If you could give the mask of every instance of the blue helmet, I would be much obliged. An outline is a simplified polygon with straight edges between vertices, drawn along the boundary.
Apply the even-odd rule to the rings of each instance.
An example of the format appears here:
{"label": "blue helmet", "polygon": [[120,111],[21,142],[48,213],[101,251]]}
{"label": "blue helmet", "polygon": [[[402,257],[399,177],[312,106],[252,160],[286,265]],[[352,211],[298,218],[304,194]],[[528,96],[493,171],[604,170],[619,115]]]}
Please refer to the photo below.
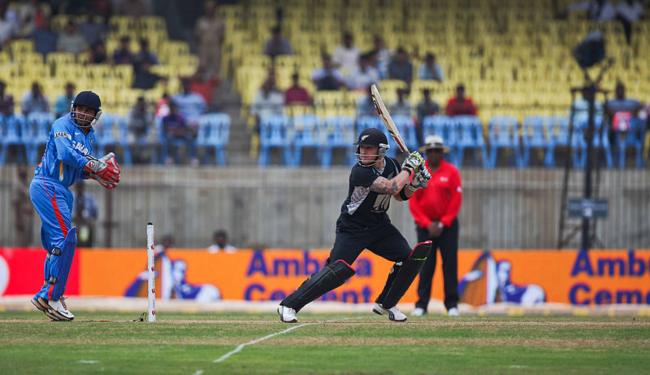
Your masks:
{"label": "blue helmet", "polygon": [[[72,103],[70,113],[77,126],[84,128],[93,126],[99,119],[101,115],[101,101],[98,95],[91,91],[82,91],[77,94]],[[95,110],[95,115],[93,116],[77,111],[77,106],[83,106]]]}

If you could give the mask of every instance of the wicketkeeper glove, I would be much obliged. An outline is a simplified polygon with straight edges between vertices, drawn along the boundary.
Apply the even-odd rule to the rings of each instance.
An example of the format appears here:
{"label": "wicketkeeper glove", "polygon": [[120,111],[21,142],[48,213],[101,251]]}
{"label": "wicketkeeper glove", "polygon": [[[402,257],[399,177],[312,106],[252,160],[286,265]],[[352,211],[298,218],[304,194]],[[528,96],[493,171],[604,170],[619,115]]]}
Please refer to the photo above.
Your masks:
{"label": "wicketkeeper glove", "polygon": [[88,162],[84,168],[84,171],[92,178],[96,180],[104,187],[110,190],[114,188],[119,184],[121,171],[113,153],[109,153],[98,160],[92,157],[88,157]]}

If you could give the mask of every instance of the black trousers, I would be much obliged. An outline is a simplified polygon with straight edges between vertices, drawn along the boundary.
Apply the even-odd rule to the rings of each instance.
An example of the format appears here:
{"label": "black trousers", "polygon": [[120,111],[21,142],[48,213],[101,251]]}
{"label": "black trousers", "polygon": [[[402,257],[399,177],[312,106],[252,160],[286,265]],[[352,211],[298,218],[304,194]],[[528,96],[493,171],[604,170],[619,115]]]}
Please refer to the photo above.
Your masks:
{"label": "black trousers", "polygon": [[418,242],[429,240],[433,241],[431,254],[421,269],[418,286],[418,300],[415,306],[421,308],[426,311],[430,300],[431,294],[432,284],[437,258],[437,250],[439,249],[442,259],[442,266],[444,281],[444,303],[447,310],[457,306],[458,302],[458,278],[457,274],[458,260],[458,249],[459,227],[458,220],[455,219],[450,228],[444,228],[440,236],[436,238],[431,238],[427,229],[417,227]]}
{"label": "black trousers", "polygon": [[390,261],[396,262],[388,275],[384,287],[374,301],[378,303],[383,303],[384,298],[390,289],[401,265],[401,262],[407,259],[411,249],[407,241],[399,231],[392,224],[388,223],[377,228],[366,230],[355,230],[353,231],[337,230],[335,242],[327,262],[332,262],[341,259],[345,260],[351,266],[363,250],[367,249],[376,254]]}
{"label": "black trousers", "polygon": [[407,241],[397,229],[392,224],[388,223],[379,227],[366,230],[337,230],[335,242],[328,259],[328,263],[341,259],[345,260],[351,266],[363,250],[367,249],[376,254],[388,260],[395,262],[400,262],[406,259],[410,253],[411,249]]}

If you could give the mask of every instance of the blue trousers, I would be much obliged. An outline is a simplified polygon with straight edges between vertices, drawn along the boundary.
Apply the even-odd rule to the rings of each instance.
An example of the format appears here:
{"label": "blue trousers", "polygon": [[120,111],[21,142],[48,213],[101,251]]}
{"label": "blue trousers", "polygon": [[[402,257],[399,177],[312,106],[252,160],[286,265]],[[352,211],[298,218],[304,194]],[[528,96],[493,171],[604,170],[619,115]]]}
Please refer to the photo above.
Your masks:
{"label": "blue trousers", "polygon": [[[40,297],[47,299],[58,300],[65,290],[65,286],[72,262],[76,244],[76,233],[71,223],[73,204],[73,197],[70,191],[64,186],[50,179],[35,176],[30,185],[30,195],[32,203],[42,222],[41,237],[43,247],[47,252],[44,268],[44,284],[40,291],[36,294],[35,298]],[[50,288],[53,284],[54,287],[50,295]]]}

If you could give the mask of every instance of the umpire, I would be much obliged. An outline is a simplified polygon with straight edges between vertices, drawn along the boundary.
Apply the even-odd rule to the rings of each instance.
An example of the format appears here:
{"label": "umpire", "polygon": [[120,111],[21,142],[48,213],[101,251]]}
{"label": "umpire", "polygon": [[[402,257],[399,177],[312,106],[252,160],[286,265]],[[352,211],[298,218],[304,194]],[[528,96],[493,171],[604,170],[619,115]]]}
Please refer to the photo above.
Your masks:
{"label": "umpire", "polygon": [[418,241],[433,240],[432,252],[421,269],[418,287],[418,300],[412,316],[420,316],[426,314],[431,294],[432,281],[436,265],[436,252],[438,248],[441,254],[444,279],[444,303],[449,316],[458,316],[458,285],[457,268],[459,227],[457,216],[461,206],[462,196],[461,177],[456,167],[450,163],[444,160],[444,156],[449,150],[440,136],[432,135],[425,138],[425,144],[420,150],[426,153],[426,168],[430,171],[431,177],[426,188],[417,190],[409,202],[409,207],[416,224]]}

